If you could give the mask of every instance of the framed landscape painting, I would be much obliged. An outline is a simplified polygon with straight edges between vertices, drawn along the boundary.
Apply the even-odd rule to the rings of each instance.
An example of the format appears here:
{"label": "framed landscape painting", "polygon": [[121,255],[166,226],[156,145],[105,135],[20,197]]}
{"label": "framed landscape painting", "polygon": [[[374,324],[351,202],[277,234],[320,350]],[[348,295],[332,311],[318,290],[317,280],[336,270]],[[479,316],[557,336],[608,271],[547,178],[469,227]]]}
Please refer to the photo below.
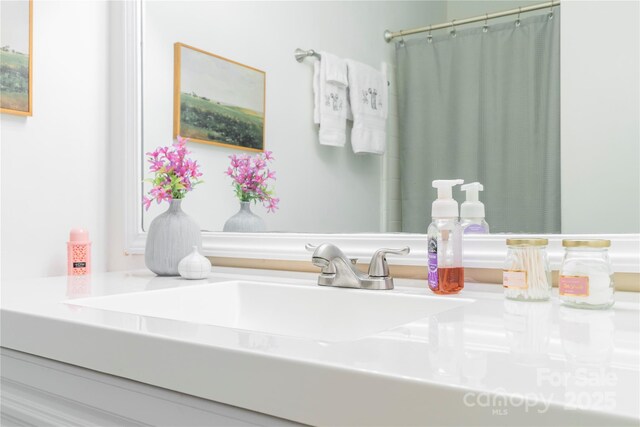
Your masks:
{"label": "framed landscape painting", "polygon": [[174,138],[178,135],[200,143],[219,145],[251,151],[264,151],[265,107],[265,72],[181,43],[174,44]]}
{"label": "framed landscape painting", "polygon": [[32,116],[32,30],[33,0],[20,0],[18,1],[0,1],[0,112],[18,115]]}

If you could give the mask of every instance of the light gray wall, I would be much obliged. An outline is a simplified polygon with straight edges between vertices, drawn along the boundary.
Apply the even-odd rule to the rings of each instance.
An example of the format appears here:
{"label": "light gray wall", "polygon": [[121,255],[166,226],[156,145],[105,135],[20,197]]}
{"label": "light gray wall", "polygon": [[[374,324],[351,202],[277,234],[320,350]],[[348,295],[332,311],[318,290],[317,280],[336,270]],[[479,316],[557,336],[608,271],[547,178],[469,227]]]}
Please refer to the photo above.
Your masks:
{"label": "light gray wall", "polygon": [[[447,21],[456,20],[482,15],[489,13],[499,12],[520,7],[524,7],[530,5],[542,3],[545,0],[494,0],[488,1],[472,0],[447,0]],[[502,22],[515,19],[512,17],[504,17],[495,19],[489,21],[489,25],[492,23]]]}
{"label": "light gray wall", "polygon": [[106,270],[107,260],[109,219],[107,213],[109,176],[122,172],[107,169],[107,155],[109,144],[108,111],[109,106],[108,1],[52,1],[34,3],[33,26],[33,117],[25,117],[0,114],[2,237],[2,279],[66,274],[66,242],[72,227],[87,227],[93,242],[93,271]]}
{"label": "light gray wall", "polygon": [[561,46],[562,184],[562,215],[563,233],[640,233],[640,93],[639,82],[640,43],[639,26],[640,4],[636,1],[564,1],[562,6]]}

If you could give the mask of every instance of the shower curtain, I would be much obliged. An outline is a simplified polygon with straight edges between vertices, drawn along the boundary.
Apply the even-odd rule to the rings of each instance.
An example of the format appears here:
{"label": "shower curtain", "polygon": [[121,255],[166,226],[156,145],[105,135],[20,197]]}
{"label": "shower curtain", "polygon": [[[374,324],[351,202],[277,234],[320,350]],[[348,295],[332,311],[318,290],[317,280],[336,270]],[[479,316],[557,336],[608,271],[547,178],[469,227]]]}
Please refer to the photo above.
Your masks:
{"label": "shower curtain", "polygon": [[[436,190],[430,186],[433,179],[463,178],[466,183],[478,181],[485,185],[479,199],[485,203],[486,217],[492,232],[515,232],[560,233],[560,105],[559,10],[550,17],[546,14],[510,22],[463,30],[434,34],[430,42],[427,36],[396,42],[397,69],[399,82],[400,166],[402,201],[402,231],[425,233],[431,216],[431,203],[436,197]],[[453,196],[461,203],[464,199],[464,193],[457,188]]]}

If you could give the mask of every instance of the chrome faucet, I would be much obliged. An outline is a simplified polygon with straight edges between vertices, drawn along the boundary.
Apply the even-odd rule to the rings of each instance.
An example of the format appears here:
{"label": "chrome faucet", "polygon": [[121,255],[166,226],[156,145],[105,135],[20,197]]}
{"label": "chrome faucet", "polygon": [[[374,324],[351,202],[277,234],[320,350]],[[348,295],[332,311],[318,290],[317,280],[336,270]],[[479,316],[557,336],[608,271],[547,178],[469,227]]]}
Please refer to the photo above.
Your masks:
{"label": "chrome faucet", "polygon": [[388,264],[386,260],[386,254],[405,255],[411,251],[409,247],[396,250],[392,249],[380,249],[374,253],[369,266],[368,274],[364,274],[356,268],[354,259],[349,259],[336,245],[325,243],[318,246],[306,245],[307,250],[313,251],[312,263],[322,269],[317,285],[378,290],[386,290],[393,289],[393,279],[389,274]]}

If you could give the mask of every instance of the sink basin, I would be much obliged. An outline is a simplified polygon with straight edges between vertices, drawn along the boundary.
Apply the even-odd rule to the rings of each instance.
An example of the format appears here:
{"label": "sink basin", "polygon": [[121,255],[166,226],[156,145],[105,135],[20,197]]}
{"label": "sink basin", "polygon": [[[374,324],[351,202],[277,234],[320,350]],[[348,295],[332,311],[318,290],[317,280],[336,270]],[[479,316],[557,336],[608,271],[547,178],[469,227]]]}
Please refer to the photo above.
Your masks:
{"label": "sink basin", "polygon": [[298,285],[286,285],[248,281],[227,281],[223,282],[159,290],[81,299],[67,300],[66,304],[174,320],[273,334],[333,342],[355,340],[473,302],[471,299],[465,299],[424,295],[410,295],[385,291],[359,290]]}

